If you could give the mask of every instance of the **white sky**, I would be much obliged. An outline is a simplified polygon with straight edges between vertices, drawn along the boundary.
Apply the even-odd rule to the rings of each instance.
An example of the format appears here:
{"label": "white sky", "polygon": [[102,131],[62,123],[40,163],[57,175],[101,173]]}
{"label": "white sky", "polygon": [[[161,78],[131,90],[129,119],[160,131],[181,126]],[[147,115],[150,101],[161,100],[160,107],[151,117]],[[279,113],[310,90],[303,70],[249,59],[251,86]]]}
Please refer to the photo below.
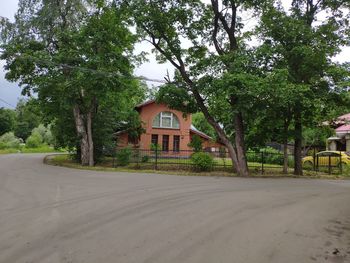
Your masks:
{"label": "white sky", "polygon": [[[9,105],[15,106],[17,102],[20,97],[21,90],[16,83],[12,83],[5,80],[5,73],[3,67],[5,61],[0,61],[0,107],[13,108]],[[169,63],[163,64],[158,64],[155,59],[154,55],[149,55],[149,62],[145,63],[135,70],[135,74],[139,76],[144,76],[151,79],[158,79],[163,80],[166,75],[168,70],[170,74],[173,72],[173,67]],[[0,0],[0,16],[6,17],[12,20],[17,9],[18,0]],[[343,62],[350,62],[350,47],[346,47],[335,59],[336,61]],[[149,52],[151,49],[151,45],[148,43],[139,43],[136,47],[136,52],[144,51]],[[283,4],[289,5],[290,0],[282,0]],[[152,84],[157,85],[157,83],[149,83]],[[5,100],[8,104],[4,103]]]}

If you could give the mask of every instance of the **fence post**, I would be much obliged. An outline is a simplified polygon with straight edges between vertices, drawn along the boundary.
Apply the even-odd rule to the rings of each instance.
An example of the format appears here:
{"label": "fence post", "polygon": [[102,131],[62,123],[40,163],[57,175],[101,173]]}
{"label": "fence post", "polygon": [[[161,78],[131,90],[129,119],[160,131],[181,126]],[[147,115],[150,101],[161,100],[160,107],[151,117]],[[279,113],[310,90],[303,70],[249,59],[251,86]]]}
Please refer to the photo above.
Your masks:
{"label": "fence post", "polygon": [[264,151],[261,151],[261,166],[262,172],[260,173],[264,174]]}
{"label": "fence post", "polygon": [[328,160],[329,158],[328,163],[328,173],[331,174],[331,157],[329,154],[329,156]]}
{"label": "fence post", "polygon": [[340,158],[339,156],[340,161],[339,166],[340,164],[340,174],[342,175],[343,170],[342,167],[342,155],[340,150],[339,154]]}
{"label": "fence post", "polygon": [[155,149],[155,170],[158,170],[158,144],[154,145],[156,146]]}
{"label": "fence post", "polygon": [[313,157],[313,170],[316,171],[316,161],[315,163],[316,159],[315,161],[316,157],[316,150],[314,146]]}

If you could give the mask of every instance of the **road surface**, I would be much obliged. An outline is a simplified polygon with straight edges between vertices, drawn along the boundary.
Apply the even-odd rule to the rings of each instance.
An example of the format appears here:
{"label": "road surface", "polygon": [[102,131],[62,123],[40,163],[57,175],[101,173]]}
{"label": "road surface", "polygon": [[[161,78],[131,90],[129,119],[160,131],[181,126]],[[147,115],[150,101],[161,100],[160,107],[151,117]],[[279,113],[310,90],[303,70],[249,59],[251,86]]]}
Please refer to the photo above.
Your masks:
{"label": "road surface", "polygon": [[134,263],[184,263],[188,262],[209,263],[266,263],[350,262],[350,181],[291,179],[258,179],[228,178],[122,173],[110,173],[78,170],[45,165],[42,161],[44,155],[36,154],[0,155],[0,263],[13,263],[67,262]]}

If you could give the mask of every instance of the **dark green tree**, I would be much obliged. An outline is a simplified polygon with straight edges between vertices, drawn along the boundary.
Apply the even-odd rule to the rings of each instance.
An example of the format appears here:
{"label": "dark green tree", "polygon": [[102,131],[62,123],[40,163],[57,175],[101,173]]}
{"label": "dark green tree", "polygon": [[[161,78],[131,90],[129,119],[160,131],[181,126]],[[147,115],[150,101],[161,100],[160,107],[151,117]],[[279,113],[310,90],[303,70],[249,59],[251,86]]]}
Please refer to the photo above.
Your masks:
{"label": "dark green tree", "polygon": [[[320,121],[320,116],[326,117],[328,112],[342,100],[342,91],[347,88],[344,81],[349,75],[342,67],[331,60],[340,50],[341,46],[349,44],[349,18],[344,11],[350,7],[349,1],[334,1],[294,0],[288,13],[279,5],[270,5],[264,10],[260,27],[260,38],[272,51],[270,56],[266,58],[266,68],[272,70],[287,70],[286,79],[289,89],[284,97],[290,102],[279,110],[292,118],[290,120],[293,125],[294,149],[295,163],[294,172],[297,176],[302,174],[301,160],[302,156],[302,144],[303,138],[302,131],[307,125],[314,126]],[[316,19],[323,11],[330,14],[322,20]],[[285,93],[277,89],[277,92]]]}
{"label": "dark green tree", "polygon": [[15,25],[17,29],[13,37],[3,45],[5,51],[1,57],[6,60],[7,79],[14,81],[19,81],[25,92],[37,92],[41,107],[45,113],[45,117],[54,122],[53,129],[58,138],[57,144],[76,147],[82,164],[92,166],[95,162],[94,153],[100,152],[106,142],[103,140],[111,137],[105,135],[113,130],[119,109],[126,109],[118,104],[132,105],[134,99],[128,95],[136,96],[130,90],[140,91],[139,84],[132,75],[134,57],[132,53],[133,45],[136,39],[127,27],[127,18],[117,4],[109,4],[104,1],[36,1],[38,5],[27,5],[28,1],[22,0],[23,9],[19,9]]}
{"label": "dark green tree", "polygon": [[212,0],[208,5],[199,0],[181,1],[177,0],[169,1],[147,1],[135,0],[128,2],[132,9],[138,32],[147,41],[153,45],[159,62],[169,61],[174,67],[176,71],[174,80],[169,81],[172,88],[166,91],[170,94],[180,94],[173,89],[177,88],[183,91],[177,102],[167,101],[168,104],[174,104],[182,110],[193,101],[198,111],[202,112],[208,122],[214,129],[221,142],[227,147],[233,164],[233,168],[239,175],[248,176],[248,171],[245,150],[245,123],[246,111],[253,104],[256,97],[253,93],[245,92],[247,88],[254,90],[259,84],[258,78],[253,71],[248,72],[246,62],[249,57],[245,43],[249,34],[242,30],[244,26],[242,18],[243,10],[254,12],[258,16],[259,8],[266,4],[255,1],[242,1],[238,0],[226,1]]}
{"label": "dark green tree", "polygon": [[15,109],[16,115],[16,120],[14,128],[14,132],[17,137],[21,138],[25,141],[31,133],[31,131],[41,123],[43,119],[43,115],[39,105],[39,101],[33,98],[27,99],[29,100],[20,99],[17,104]]}
{"label": "dark green tree", "polygon": [[15,122],[16,115],[14,111],[10,109],[0,108],[0,136],[6,133],[14,130]]}

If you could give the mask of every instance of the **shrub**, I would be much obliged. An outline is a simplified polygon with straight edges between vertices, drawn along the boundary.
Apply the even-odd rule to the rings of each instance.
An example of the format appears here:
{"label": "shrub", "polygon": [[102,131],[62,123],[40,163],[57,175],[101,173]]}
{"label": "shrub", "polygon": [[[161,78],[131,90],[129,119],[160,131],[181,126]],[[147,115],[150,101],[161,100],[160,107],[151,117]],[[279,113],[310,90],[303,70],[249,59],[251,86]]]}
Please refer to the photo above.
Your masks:
{"label": "shrub", "polygon": [[153,151],[156,152],[154,151],[160,152],[161,150],[161,145],[159,144],[151,144],[150,147],[151,151]]}
{"label": "shrub", "polygon": [[247,160],[249,162],[256,162],[261,163],[262,159],[262,155],[264,159],[264,163],[269,164],[274,164],[283,165],[283,158],[284,160],[283,154],[279,151],[270,147],[266,147],[261,149],[257,152],[248,151],[246,154]]}
{"label": "shrub", "polygon": [[196,152],[200,152],[202,149],[202,143],[203,143],[201,138],[197,135],[193,135],[191,139],[191,142],[187,145],[192,148],[193,148],[193,151]]}
{"label": "shrub", "polygon": [[45,143],[49,145],[53,145],[54,143],[54,138],[51,131],[50,125],[47,127],[46,127],[42,124],[40,124],[40,125],[32,130],[31,134],[38,134],[35,136],[39,135],[41,137],[42,143]]}
{"label": "shrub", "polygon": [[120,166],[126,166],[130,163],[130,159],[132,154],[132,152],[130,148],[123,148],[116,152],[117,164]]}
{"label": "shrub", "polygon": [[142,157],[141,162],[143,163],[145,163],[149,162],[149,158],[150,160],[149,156],[146,155]]}
{"label": "shrub", "polygon": [[27,138],[26,143],[26,148],[37,148],[42,145],[43,141],[43,139],[40,133],[38,132],[32,132],[32,134]]}
{"label": "shrub", "polygon": [[12,148],[15,149],[19,149],[21,144],[21,140],[15,136],[13,132],[9,132],[7,133],[6,133],[1,136],[0,137],[0,149],[8,149]]}
{"label": "shrub", "polygon": [[191,159],[196,168],[201,171],[206,171],[211,170],[214,164],[214,160],[212,156],[206,153],[201,152],[197,152],[197,153],[192,154]]}

